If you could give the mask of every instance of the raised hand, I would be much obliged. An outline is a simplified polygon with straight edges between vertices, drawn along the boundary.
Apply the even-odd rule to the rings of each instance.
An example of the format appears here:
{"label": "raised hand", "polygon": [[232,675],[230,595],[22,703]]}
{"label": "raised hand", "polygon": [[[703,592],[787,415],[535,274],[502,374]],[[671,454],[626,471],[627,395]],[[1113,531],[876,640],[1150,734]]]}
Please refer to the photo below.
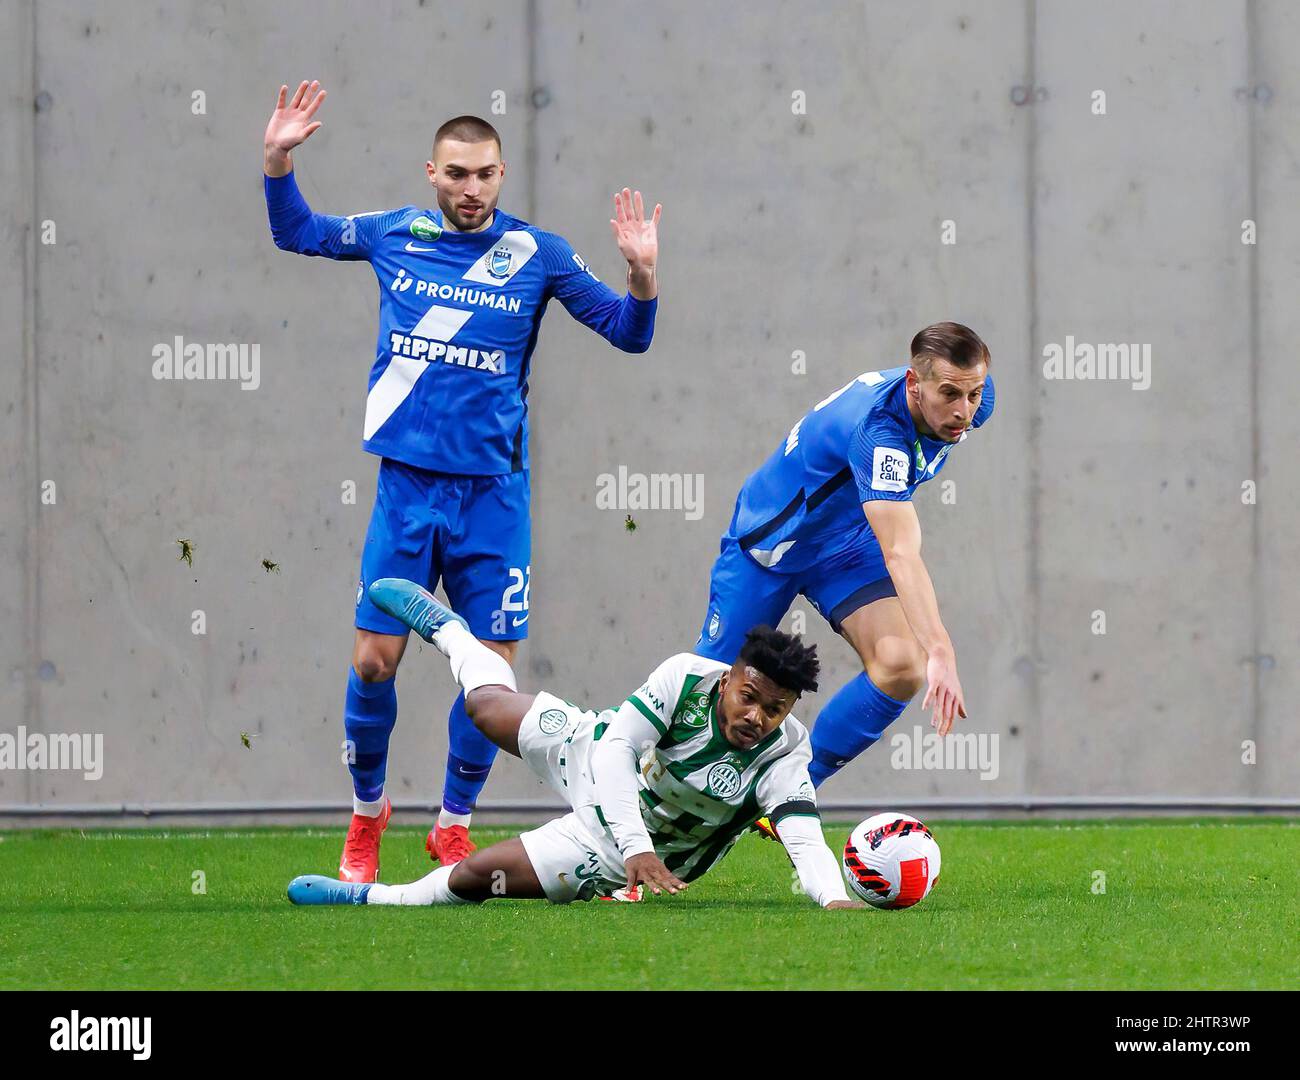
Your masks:
{"label": "raised hand", "polygon": [[625,188],[614,196],[615,216],[610,219],[611,230],[621,253],[628,263],[629,290],[640,299],[650,299],[658,293],[655,278],[658,248],[657,228],[661,215],[662,206],[657,204],[650,219],[645,218],[642,194]]}
{"label": "raised hand", "polygon": [[266,171],[268,175],[279,176],[291,171],[292,165],[289,153],[323,125],[313,118],[326,97],[326,91],[321,89],[318,81],[304,82],[298,87],[291,100],[288,100],[288,86],[282,86],[279,91],[276,107],[267,125],[264,141]]}

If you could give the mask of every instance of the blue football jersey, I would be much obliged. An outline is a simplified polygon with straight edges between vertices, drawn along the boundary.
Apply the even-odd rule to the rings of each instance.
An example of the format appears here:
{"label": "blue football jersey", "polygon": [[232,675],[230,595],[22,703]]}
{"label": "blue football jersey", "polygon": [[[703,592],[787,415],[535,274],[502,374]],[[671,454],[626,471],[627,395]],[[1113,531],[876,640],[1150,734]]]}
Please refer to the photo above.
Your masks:
{"label": "blue football jersey", "polygon": [[652,339],[657,303],[619,295],[599,280],[563,238],[537,228],[497,208],[489,228],[472,234],[443,229],[442,212],[412,206],[345,217],[312,213],[290,174],[264,180],[271,231],[278,247],[307,255],[371,263],[379,284],[379,330],[366,405],[362,445],[367,451],[424,469],[464,475],[498,475],[528,469],[528,377],[542,317],[549,300],[556,296],[571,314],[625,352],[644,352]]}
{"label": "blue football jersey", "polygon": [[[760,564],[780,573],[797,573],[872,536],[861,505],[873,499],[909,500],[917,486],[938,474],[955,444],[920,435],[907,408],[905,378],[907,366],[865,373],[820,402],[797,423],[769,459],[746,480],[739,495],[731,531],[747,554]],[[986,377],[982,399],[970,426],[977,429],[989,419],[994,409],[994,386],[991,377]]]}

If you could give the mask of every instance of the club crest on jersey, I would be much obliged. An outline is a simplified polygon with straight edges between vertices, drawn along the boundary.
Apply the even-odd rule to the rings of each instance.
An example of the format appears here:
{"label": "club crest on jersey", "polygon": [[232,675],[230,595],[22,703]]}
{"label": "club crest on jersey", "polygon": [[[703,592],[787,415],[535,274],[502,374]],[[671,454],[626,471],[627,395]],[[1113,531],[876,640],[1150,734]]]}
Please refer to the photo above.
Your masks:
{"label": "club crest on jersey", "polygon": [[553,735],[562,730],[568,719],[563,711],[558,709],[548,709],[539,716],[538,724],[542,732],[548,735]]}
{"label": "club crest on jersey", "polygon": [[709,621],[707,634],[710,640],[716,640],[720,627],[720,615],[718,611],[714,610]]}
{"label": "club crest on jersey", "polygon": [[506,279],[509,275],[513,257],[511,249],[504,245],[500,245],[489,253],[487,261],[487,271],[494,279]]}
{"label": "club crest on jersey", "polygon": [[428,242],[438,241],[442,233],[441,227],[429,217],[422,215],[411,221],[409,228],[412,235],[418,239]]}
{"label": "club crest on jersey", "polygon": [[722,761],[714,764],[707,773],[707,787],[709,792],[716,797],[724,800],[733,797],[740,789],[740,773],[734,765],[727,761]]}

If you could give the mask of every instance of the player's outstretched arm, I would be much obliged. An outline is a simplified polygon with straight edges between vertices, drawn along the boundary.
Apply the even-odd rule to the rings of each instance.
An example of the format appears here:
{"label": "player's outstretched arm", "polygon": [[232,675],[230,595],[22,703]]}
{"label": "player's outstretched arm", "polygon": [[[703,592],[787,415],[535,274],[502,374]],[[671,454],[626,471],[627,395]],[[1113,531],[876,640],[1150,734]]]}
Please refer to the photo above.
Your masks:
{"label": "player's outstretched arm", "polygon": [[797,872],[803,891],[824,909],[866,908],[865,902],[850,900],[837,858],[827,845],[822,831],[820,818],[812,814],[792,814],[780,819],[777,828],[780,839]]}
{"label": "player's outstretched arm", "polygon": [[287,85],[282,85],[279,91],[277,103],[266,128],[264,143],[264,171],[267,176],[283,177],[293,170],[291,151],[312,135],[323,124],[313,118],[327,95],[317,81],[303,81],[289,100]]}
{"label": "player's outstretched arm", "polygon": [[657,267],[658,243],[657,228],[662,208],[657,205],[649,221],[645,219],[641,193],[625,190],[615,195],[615,217],[610,219],[611,228],[621,253],[628,262],[628,293],[621,296],[597,278],[585,262],[562,237],[545,233],[542,251],[548,274],[548,291],[562,303],[570,315],[603,337],[620,350],[631,353],[644,353],[652,343],[657,309]]}
{"label": "player's outstretched arm", "polygon": [[862,503],[869,524],[880,545],[886,565],[908,622],[927,656],[927,691],[922,704],[922,710],[934,705],[932,724],[941,735],[948,734],[956,718],[967,716],[952,642],[941,620],[936,595],[931,578],[921,558],[921,529],[915,507],[907,501],[872,500]]}
{"label": "player's outstretched arm", "polygon": [[317,81],[301,83],[290,99],[287,85],[280,88],[275,109],[267,125],[264,148],[264,188],[272,236],[278,248],[301,254],[351,261],[368,260],[373,245],[389,216],[383,211],[345,217],[313,213],[297,186],[290,152],[322,126],[314,117],[327,95]]}

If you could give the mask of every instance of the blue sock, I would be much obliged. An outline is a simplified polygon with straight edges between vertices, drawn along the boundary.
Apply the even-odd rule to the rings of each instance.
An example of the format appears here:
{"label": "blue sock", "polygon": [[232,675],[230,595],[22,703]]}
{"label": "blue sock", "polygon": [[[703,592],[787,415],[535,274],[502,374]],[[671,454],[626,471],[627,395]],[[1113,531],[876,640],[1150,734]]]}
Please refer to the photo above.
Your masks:
{"label": "blue sock", "polygon": [[469,814],[475,806],[478,796],[485,784],[499,748],[477,729],[469,717],[465,707],[465,699],[463,691],[455,701],[449,715],[449,750],[446,768],[442,804],[443,809],[452,814]]}
{"label": "blue sock", "polygon": [[885,729],[902,714],[907,704],[883,693],[863,672],[843,686],[819,714],[812,730],[811,745],[813,760],[808,769],[815,788],[876,742]]}
{"label": "blue sock", "polygon": [[397,715],[397,699],[394,679],[366,684],[350,666],[345,703],[344,720],[345,734],[351,745],[350,768],[356,799],[373,803],[381,797],[384,787],[389,740]]}

